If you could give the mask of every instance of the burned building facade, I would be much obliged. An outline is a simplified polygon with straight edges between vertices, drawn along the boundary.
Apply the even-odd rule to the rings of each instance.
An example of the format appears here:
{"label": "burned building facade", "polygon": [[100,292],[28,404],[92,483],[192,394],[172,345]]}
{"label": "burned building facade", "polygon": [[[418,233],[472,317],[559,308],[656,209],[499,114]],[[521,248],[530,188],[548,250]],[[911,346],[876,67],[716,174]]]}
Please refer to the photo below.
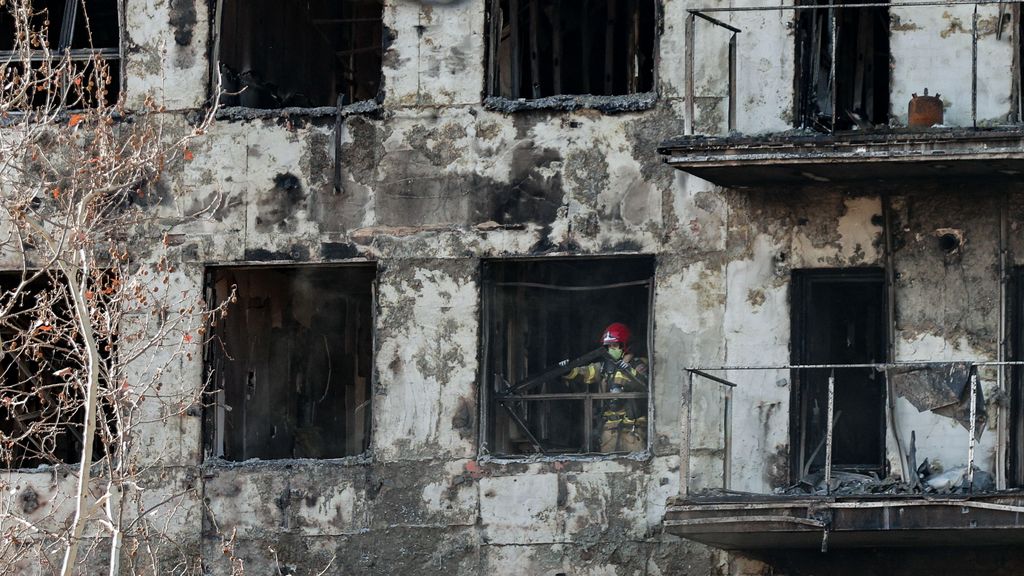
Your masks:
{"label": "burned building facade", "polygon": [[[160,549],[169,571],[230,574],[236,557],[251,571],[305,574],[800,574],[980,567],[1013,574],[1024,560],[1008,546],[1022,539],[1024,418],[1019,360],[1024,360],[1024,212],[1020,5],[922,2],[921,6],[751,2],[728,9],[691,0],[511,0],[280,2],[123,0],[101,9],[120,76],[119,90],[132,110],[152,98],[179,121],[219,100],[218,121],[190,150],[189,161],[165,179],[179,201],[157,209],[208,215],[167,229],[137,231],[136,247],[163,240],[171,246],[178,285],[213,304],[234,300],[211,346],[201,347],[165,381],[209,387],[203,407],[150,425],[139,464],[155,471],[145,488],[173,543]],[[28,522],[60,517],[75,479],[72,468],[4,470],[6,511]],[[605,332],[614,323],[626,324],[632,375],[622,388],[573,377],[604,357]],[[942,120],[912,127],[906,104],[926,90],[941,100]],[[632,434],[628,443],[601,440],[609,426]]]}

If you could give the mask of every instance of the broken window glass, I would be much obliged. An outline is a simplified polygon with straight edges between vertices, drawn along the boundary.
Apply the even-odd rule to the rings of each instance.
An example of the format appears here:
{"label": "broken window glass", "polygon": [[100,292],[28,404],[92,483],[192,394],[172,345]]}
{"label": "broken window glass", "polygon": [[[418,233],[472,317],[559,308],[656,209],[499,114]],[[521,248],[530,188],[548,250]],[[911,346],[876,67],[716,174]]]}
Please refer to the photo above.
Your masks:
{"label": "broken window glass", "polygon": [[[887,342],[884,271],[877,269],[828,270],[798,270],[793,272],[792,331],[792,360],[795,365],[885,363],[887,354]],[[832,459],[833,469],[865,473],[876,472],[882,475],[885,461],[885,373],[870,368],[794,369],[793,405],[797,411],[793,429],[792,446],[796,446],[793,475],[795,481],[824,468],[829,374],[834,372],[834,422]]]}
{"label": "broken window glass", "polygon": [[487,448],[492,454],[515,454],[616,453],[641,451],[647,449],[651,311],[654,259],[649,257],[625,257],[621,258],[488,261],[483,266],[484,300],[484,388],[488,391],[487,414]]}
{"label": "broken window glass", "polygon": [[[888,125],[890,58],[889,33],[890,22],[888,7],[819,8],[798,10],[797,28],[798,84],[798,116],[803,126],[827,132],[854,129],[864,129],[879,125]],[[803,0],[804,5],[829,6],[826,0]],[[833,53],[835,57],[835,82],[832,86],[832,69]],[[851,3],[867,3],[866,0],[855,0]]]}
{"label": "broken window glass", "polygon": [[[79,84],[84,92],[81,97],[84,101],[78,101],[78,94],[68,96],[68,106],[77,107],[81,104],[95,105],[99,99],[108,106],[116,103],[120,90],[120,29],[117,0],[32,0],[32,13],[28,20],[30,29],[39,36],[41,46],[45,44],[48,54],[40,50],[33,50],[32,61],[40,67],[68,55],[75,64],[75,74],[82,74],[83,82]],[[17,7],[9,1],[6,6],[0,7],[0,60],[7,63],[2,71],[5,77],[17,74],[22,66],[15,51],[15,21],[11,11]],[[38,103],[47,99],[44,88],[33,100]]]}
{"label": "broken window glass", "polygon": [[382,0],[312,0],[298,3],[273,0],[224,0],[220,14],[219,63],[224,93],[221,98],[221,105],[266,109],[289,107],[314,107],[343,105],[360,101],[377,99],[380,87],[383,49]]}
{"label": "broken window glass", "polygon": [[654,0],[489,0],[490,62],[489,95],[510,98],[537,98],[563,94],[622,95],[653,91],[656,19]]}
{"label": "broken window glass", "polygon": [[[23,277],[20,273],[0,272],[0,290],[5,311],[0,317],[0,341],[3,345],[0,361],[0,467],[10,469],[60,463],[73,464],[81,461],[85,421],[84,390],[71,376],[78,367],[68,351],[75,347],[74,337],[77,327],[65,292],[54,288],[56,281],[44,274],[19,288]],[[113,413],[106,396],[99,397],[100,409],[93,451],[93,460],[101,459],[113,433]],[[103,350],[111,349],[115,343],[109,341]]]}
{"label": "broken window glass", "polygon": [[208,300],[218,307],[236,291],[225,318],[218,320],[207,355],[207,368],[212,388],[205,419],[208,454],[228,460],[303,458],[334,458],[362,453],[368,446],[370,425],[374,265],[348,265],[344,266],[215,268],[208,272]]}

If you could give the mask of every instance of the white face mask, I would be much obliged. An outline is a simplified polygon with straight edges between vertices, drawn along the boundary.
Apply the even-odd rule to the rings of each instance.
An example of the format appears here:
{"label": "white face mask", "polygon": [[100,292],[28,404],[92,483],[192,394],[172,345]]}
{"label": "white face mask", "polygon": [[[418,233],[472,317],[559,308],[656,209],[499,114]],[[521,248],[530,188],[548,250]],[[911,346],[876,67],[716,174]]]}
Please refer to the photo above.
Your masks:
{"label": "white face mask", "polygon": [[618,360],[622,358],[623,354],[623,348],[609,348],[608,351],[609,356],[614,360]]}

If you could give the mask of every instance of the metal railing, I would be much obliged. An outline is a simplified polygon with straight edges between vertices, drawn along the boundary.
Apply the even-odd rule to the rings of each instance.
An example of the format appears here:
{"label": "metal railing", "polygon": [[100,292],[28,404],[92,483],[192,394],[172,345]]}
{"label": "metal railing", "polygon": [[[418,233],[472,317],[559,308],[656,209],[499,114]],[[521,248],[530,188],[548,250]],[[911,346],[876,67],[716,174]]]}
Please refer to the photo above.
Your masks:
{"label": "metal railing", "polygon": [[[828,370],[824,444],[825,452],[823,470],[825,496],[832,495],[834,434],[837,417],[835,402],[837,370],[870,369],[886,374],[884,387],[885,401],[888,407],[885,419],[892,427],[903,471],[902,483],[911,484],[910,474],[916,479],[917,470],[907,470],[908,461],[896,427],[895,412],[892,408],[894,395],[890,372],[897,369],[925,368],[957,363],[969,366],[968,388],[969,422],[966,429],[968,440],[965,447],[966,467],[963,486],[967,492],[973,492],[975,487],[975,471],[979,413],[978,397],[980,392],[978,368],[989,367],[1023,366],[1024,362],[986,361],[933,361],[926,362],[871,363],[859,364],[795,364],[752,366],[712,366],[687,368],[687,414],[686,455],[689,461],[683,462],[688,474],[679,488],[687,495],[693,496],[695,492],[690,482],[694,472],[690,468],[695,460],[693,440],[695,426],[694,401],[695,383],[702,381],[715,383],[725,387],[722,402],[721,490],[731,492],[733,469],[733,391],[743,387],[727,377],[729,372],[764,371],[788,371],[791,375],[803,371]],[[821,448],[820,444],[811,455],[811,460],[815,460]],[[701,453],[709,452],[707,447],[701,447]],[[800,408],[790,406],[791,410]]]}
{"label": "metal railing", "polygon": [[[1002,38],[1002,9],[1018,3],[1005,0],[927,0],[921,1],[858,3],[831,2],[823,4],[798,4],[761,6],[709,7],[688,10],[685,25],[686,104],[685,133],[692,136],[695,132],[695,110],[696,24],[698,19],[731,32],[728,42],[728,110],[727,131],[736,131],[737,61],[737,36],[742,30],[711,15],[725,13],[829,10],[829,33],[832,50],[829,73],[829,97],[831,104],[831,122],[827,133],[835,133],[838,118],[836,85],[837,63],[836,52],[839,30],[837,25],[838,11],[850,9],[974,6],[971,22],[971,124],[976,129],[978,121],[978,5],[1000,5],[1000,17],[997,23],[996,39]],[[1016,106],[1015,116],[1019,114],[1020,102]]]}

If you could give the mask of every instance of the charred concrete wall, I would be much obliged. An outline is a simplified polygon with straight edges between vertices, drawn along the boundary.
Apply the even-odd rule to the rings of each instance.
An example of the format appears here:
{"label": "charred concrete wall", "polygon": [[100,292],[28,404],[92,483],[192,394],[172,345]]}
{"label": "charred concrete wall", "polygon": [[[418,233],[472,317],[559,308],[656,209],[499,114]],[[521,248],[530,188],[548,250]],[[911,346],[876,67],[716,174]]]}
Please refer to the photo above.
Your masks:
{"label": "charred concrete wall", "polygon": [[[222,538],[235,533],[235,554],[256,572],[276,563],[296,574],[337,573],[414,574],[703,574],[768,570],[661,533],[665,501],[686,483],[694,488],[722,485],[721,389],[702,385],[688,398],[686,367],[729,364],[782,365],[789,360],[790,276],[793,269],[885,266],[881,197],[875,189],[741,192],[719,188],[666,167],[656,153],[658,143],[683,131],[684,60],[683,23],[688,1],[661,2],[657,96],[639,107],[634,98],[599,100],[597,110],[570,99],[551,109],[508,112],[483,106],[485,2],[385,2],[384,98],[379,105],[329,112],[229,110],[192,149],[192,159],[165,181],[183,200],[166,206],[168,228],[139,231],[138,252],[170,233],[181,289],[201,295],[205,266],[377,262],[373,434],[367,454],[349,459],[227,463],[204,459],[199,413],[151,425],[139,463],[154,467],[144,488],[151,503],[184,493],[175,507],[161,509],[177,552],[213,575],[231,573]],[[630,457],[532,458],[514,461],[480,457],[480,262],[485,258],[653,254],[656,256],[650,450]],[[998,346],[998,238],[1000,198],[1016,189],[899,189],[892,194],[896,247],[897,359],[995,359]],[[183,121],[209,99],[216,16],[213,2],[127,0],[124,12],[125,95],[132,108],[153,96]],[[732,488],[764,492],[788,483],[790,384],[786,371],[735,374],[733,453],[745,456],[730,478]],[[729,20],[744,30],[739,70],[739,127],[750,134],[792,128],[793,54],[789,12],[740,13]],[[951,15],[894,31],[894,103],[923,83],[951,100],[950,116],[961,123],[971,84],[962,77],[949,88],[910,73],[921,42],[942,62],[963,56],[963,15],[950,34],[911,39],[955,18]],[[920,413],[900,399],[896,407],[899,434],[917,431],[918,451],[958,465],[966,455],[966,436],[948,419]],[[31,488],[36,497],[20,511],[30,521],[67,507],[73,479],[60,469],[4,473],[17,495]],[[979,102],[979,118],[998,120],[1009,112],[1006,41],[987,34],[980,44],[987,97]],[[720,79],[704,60],[706,88],[698,88],[699,126],[712,133],[723,123]],[[993,374],[983,375],[992,431],[1003,425],[1003,397]],[[199,349],[166,380],[192,386],[204,377]],[[955,256],[939,251],[934,232],[942,227],[962,230],[966,242]],[[993,431],[982,436],[980,464],[993,471],[999,448]],[[178,226],[173,216],[207,209],[209,216]],[[1010,212],[1011,229],[1024,225],[1020,209]],[[707,415],[686,425],[688,413]]]}

